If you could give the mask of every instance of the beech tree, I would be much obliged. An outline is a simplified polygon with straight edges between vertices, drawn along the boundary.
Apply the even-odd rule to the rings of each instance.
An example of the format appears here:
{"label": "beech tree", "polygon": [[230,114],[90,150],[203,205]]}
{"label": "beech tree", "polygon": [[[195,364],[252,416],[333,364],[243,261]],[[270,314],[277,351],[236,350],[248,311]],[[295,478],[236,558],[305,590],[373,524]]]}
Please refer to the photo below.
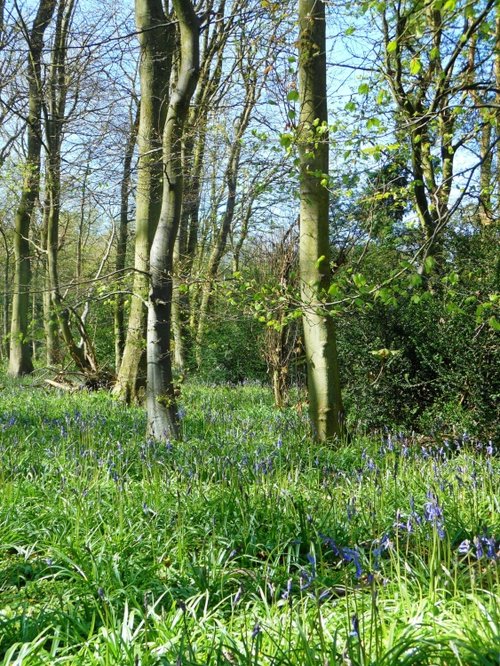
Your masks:
{"label": "beech tree", "polygon": [[302,316],[307,369],[310,416],[315,438],[322,443],[341,437],[344,431],[344,413],[341,396],[334,321],[325,303],[325,299],[330,283],[329,198],[328,185],[329,161],[326,64],[326,41],[325,4],[320,0],[299,0],[299,55],[298,64],[300,116],[298,132],[298,143],[300,159],[300,222],[299,255]]}
{"label": "beech tree", "polygon": [[172,284],[173,257],[175,240],[178,232],[182,206],[183,186],[181,147],[184,126],[188,113],[190,101],[195,89],[199,72],[199,21],[190,0],[173,0],[173,5],[179,28],[180,42],[176,75],[170,96],[163,134],[162,152],[163,166],[163,193],[161,211],[151,248],[150,261],[150,288],[148,304],[147,349],[147,397],[148,431],[151,437],[159,441],[178,436],[177,414],[172,376],[172,363],[170,351]]}
{"label": "beech tree", "polygon": [[174,44],[174,27],[170,18],[164,11],[161,0],[136,0],[135,11],[140,51],[139,77],[140,81],[140,110],[137,143],[139,156],[136,194],[135,249],[133,294],[128,322],[126,339],[116,384],[113,391],[115,395],[129,403],[138,399],[138,390],[145,385],[145,346],[147,311],[146,306],[149,287],[148,275],[151,244],[156,231],[162,203],[163,178],[161,154],[162,136],[167,110],[168,92]]}

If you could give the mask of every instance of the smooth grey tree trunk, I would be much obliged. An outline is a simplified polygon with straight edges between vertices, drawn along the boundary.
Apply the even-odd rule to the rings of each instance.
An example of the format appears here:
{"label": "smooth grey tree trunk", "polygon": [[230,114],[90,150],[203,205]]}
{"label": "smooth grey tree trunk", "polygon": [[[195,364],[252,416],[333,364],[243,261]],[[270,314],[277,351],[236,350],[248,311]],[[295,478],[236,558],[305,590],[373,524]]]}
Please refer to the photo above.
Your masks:
{"label": "smooth grey tree trunk", "polygon": [[184,126],[199,73],[199,23],[190,0],[173,0],[174,11],[178,20],[180,36],[180,60],[177,80],[171,93],[163,137],[163,166],[164,174],[162,208],[159,221],[151,248],[150,261],[151,283],[148,308],[147,349],[147,399],[148,433],[153,439],[162,440],[178,437],[179,433],[172,375],[172,362],[170,350],[171,321],[172,276],[174,245],[178,230],[181,212],[183,191],[181,146]]}
{"label": "smooth grey tree trunk", "polygon": [[341,397],[334,322],[325,304],[325,299],[331,275],[329,237],[329,194],[326,183],[329,169],[328,150],[328,130],[325,39],[325,4],[320,0],[299,0],[299,84],[300,106],[299,144],[300,160],[300,222],[299,255],[304,337],[307,367],[310,416],[315,438],[322,443],[342,437],[344,430],[344,412]]}
{"label": "smooth grey tree trunk", "polygon": [[146,330],[147,312],[146,308],[149,286],[149,258],[151,245],[157,226],[162,203],[162,161],[161,157],[162,135],[167,109],[174,36],[173,27],[164,12],[161,0],[135,0],[136,23],[141,50],[139,71],[141,92],[139,125],[137,141],[139,155],[136,200],[134,277],[133,290],[124,351],[113,395],[128,403],[138,401],[146,380]]}

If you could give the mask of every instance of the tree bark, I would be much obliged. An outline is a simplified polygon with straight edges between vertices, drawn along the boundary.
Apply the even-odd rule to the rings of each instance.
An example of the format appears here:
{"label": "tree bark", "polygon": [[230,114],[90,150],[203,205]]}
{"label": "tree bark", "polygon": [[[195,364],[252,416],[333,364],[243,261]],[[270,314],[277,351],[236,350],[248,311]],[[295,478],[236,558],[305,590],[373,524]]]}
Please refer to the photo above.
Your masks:
{"label": "tree bark", "polygon": [[29,110],[27,126],[27,157],[24,180],[19,204],[15,217],[14,251],[15,255],[15,270],[11,320],[9,366],[8,371],[11,376],[17,377],[33,372],[31,348],[28,338],[31,272],[29,239],[31,220],[39,194],[40,180],[40,156],[42,143],[41,132],[42,87],[41,74],[41,63],[45,32],[52,18],[56,4],[56,0],[41,0],[38,9],[28,41],[29,52],[28,61]]}
{"label": "tree bark", "polygon": [[[198,244],[199,214],[208,120],[209,113],[213,110],[214,98],[226,87],[231,76],[231,72],[227,73],[221,89],[225,47],[232,31],[239,7],[244,0],[239,0],[232,7],[232,14],[225,19],[226,0],[219,0],[216,12],[218,19],[213,25],[205,30],[203,44],[200,55],[200,71],[194,101],[189,112],[183,144],[183,161],[184,193],[180,223],[174,250],[172,309],[172,326],[174,342],[173,365],[179,374],[184,375],[187,365],[187,357],[192,346],[192,332],[188,324],[191,304],[189,281]],[[209,0],[206,5],[207,12],[214,11],[215,1]]]}
{"label": "tree bark", "polygon": [[325,181],[328,177],[328,121],[326,95],[325,4],[319,0],[299,0],[299,84],[300,106],[299,143],[300,163],[300,222],[299,255],[304,337],[308,378],[308,389],[311,421],[315,437],[319,442],[326,442],[342,436],[344,432],[344,412],[341,397],[334,322],[325,305],[324,298],[329,286],[330,273],[329,220],[329,194]]}
{"label": "tree bark", "polygon": [[[120,218],[116,253],[115,268],[119,281],[123,282],[123,274],[126,258],[129,220],[128,207],[132,167],[132,160],[137,137],[140,114],[140,105],[139,105],[134,119],[131,123],[130,132],[125,149],[120,197]],[[125,343],[124,308],[125,297],[120,292],[116,297],[114,308],[115,356],[115,368],[118,373],[121,364]]]}
{"label": "tree bark", "polygon": [[11,254],[6,233],[0,225],[0,235],[2,236],[5,252],[5,261],[3,281],[3,288],[4,292],[3,297],[3,306],[2,311],[3,315],[2,322],[2,341],[1,346],[3,358],[8,358],[9,354],[9,343],[8,339],[9,323],[9,311],[10,301],[9,297],[10,293],[9,285],[10,261]]}
{"label": "tree bark", "polygon": [[151,244],[158,223],[162,202],[162,179],[161,140],[166,114],[174,35],[163,9],[161,0],[136,0],[136,21],[141,51],[139,72],[141,92],[139,125],[137,141],[139,157],[136,202],[135,270],[132,297],[125,345],[116,384],[113,391],[114,395],[128,403],[140,400],[140,389],[145,385],[145,343],[147,314],[146,308],[149,286],[149,259]]}
{"label": "tree bark", "polygon": [[174,10],[179,23],[180,41],[180,61],[177,81],[171,94],[163,136],[163,165],[164,175],[162,209],[151,249],[150,261],[151,283],[148,306],[147,355],[147,406],[149,435],[156,440],[166,440],[179,435],[172,374],[172,363],[170,350],[172,281],[173,253],[180,220],[183,191],[181,147],[184,124],[188,114],[189,104],[195,89],[199,70],[199,23],[190,0],[173,0]]}

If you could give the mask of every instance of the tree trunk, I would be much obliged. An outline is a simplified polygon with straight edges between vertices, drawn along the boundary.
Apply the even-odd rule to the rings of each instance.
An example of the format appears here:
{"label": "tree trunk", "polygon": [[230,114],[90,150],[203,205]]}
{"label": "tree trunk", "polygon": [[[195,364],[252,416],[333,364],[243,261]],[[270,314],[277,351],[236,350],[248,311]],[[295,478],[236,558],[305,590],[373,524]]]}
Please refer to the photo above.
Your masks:
{"label": "tree trunk", "polygon": [[155,233],[162,204],[162,175],[161,140],[165,118],[172,59],[173,39],[172,27],[163,10],[161,0],[136,0],[136,23],[141,51],[139,72],[141,92],[139,125],[137,141],[139,154],[136,205],[135,269],[132,298],[125,345],[117,381],[113,391],[115,396],[129,403],[139,400],[140,389],[145,385],[145,339],[147,314],[145,305],[147,301],[149,286],[149,259],[151,243]]}
{"label": "tree trunk", "polygon": [[178,78],[171,94],[163,136],[163,165],[164,175],[162,209],[151,249],[150,261],[151,279],[148,308],[147,349],[147,406],[149,435],[156,440],[165,440],[179,435],[172,375],[172,364],[170,352],[172,282],[173,252],[180,219],[183,192],[181,147],[183,128],[188,112],[190,101],[195,89],[199,70],[199,23],[190,0],[173,0],[174,10],[179,23],[180,39],[180,60]]}
{"label": "tree trunk", "polygon": [[4,292],[3,296],[2,339],[1,347],[2,351],[2,358],[8,358],[9,352],[8,329],[9,331],[9,297],[10,291],[9,284],[10,260],[11,254],[6,234],[2,227],[0,227],[0,233],[3,240],[5,251],[5,259],[3,287]]}
{"label": "tree trunk", "polygon": [[[187,357],[192,346],[192,332],[188,322],[191,304],[189,283],[198,242],[199,212],[201,202],[202,172],[204,164],[208,119],[209,114],[213,109],[214,97],[221,94],[221,79],[223,71],[224,51],[237,15],[240,0],[232,8],[232,14],[224,20],[226,0],[220,0],[216,12],[218,19],[213,25],[205,30],[202,51],[200,55],[200,70],[195,97],[187,121],[182,153],[183,163],[184,191],[180,224],[174,251],[172,308],[171,314],[174,343],[173,366],[179,374],[184,375],[187,363]],[[207,0],[206,11],[214,11],[215,0]]]}
{"label": "tree trunk", "polygon": [[344,412],[341,398],[334,323],[323,301],[329,285],[330,272],[329,221],[329,194],[325,181],[328,177],[328,131],[325,42],[325,4],[318,0],[299,0],[299,77],[300,111],[299,149],[300,155],[300,225],[299,254],[304,336],[308,377],[308,387],[311,421],[316,439],[322,443],[342,436],[344,431]]}
{"label": "tree trunk", "polygon": [[[131,124],[130,132],[125,150],[121,187],[120,200],[120,218],[117,247],[116,252],[115,269],[118,277],[119,284],[123,283],[123,273],[125,266],[127,246],[128,226],[128,207],[130,188],[132,160],[136,141],[140,114],[140,105],[139,105],[134,119]],[[114,311],[115,353],[115,368],[118,373],[121,364],[125,342],[124,313],[124,295],[120,292],[116,297]]]}
{"label": "tree trunk", "polygon": [[[43,264],[44,273],[43,309],[43,317],[45,333],[45,349],[46,363],[48,367],[56,367],[59,363],[61,359],[60,352],[57,315],[53,307],[52,303],[50,281],[48,270],[48,251],[47,240],[49,223],[50,207],[50,203],[49,194],[47,190],[48,176],[45,179],[46,187],[45,198],[43,206],[43,230],[42,247],[45,252]],[[48,164],[45,168],[48,169]]]}
{"label": "tree trunk", "polygon": [[65,117],[67,90],[66,67],[67,46],[71,22],[76,0],[60,0],[58,9],[48,84],[49,96],[46,121],[46,142],[48,153],[47,157],[46,188],[48,204],[47,227],[47,260],[50,291],[51,309],[56,315],[58,324],[65,344],[77,368],[85,373],[95,374],[98,368],[93,348],[88,346],[80,346],[76,343],[71,329],[69,308],[64,304],[59,285],[58,265],[59,227],[61,200],[61,149]]}
{"label": "tree trunk", "polygon": [[30,344],[28,338],[31,272],[29,239],[31,220],[39,194],[40,178],[41,129],[41,117],[42,100],[41,61],[44,42],[44,34],[52,18],[56,4],[55,0],[41,0],[29,38],[28,76],[29,90],[29,104],[27,136],[27,159],[24,180],[19,204],[15,217],[15,231],[14,240],[15,262],[14,288],[11,323],[9,365],[8,373],[16,377],[31,373],[33,369]]}

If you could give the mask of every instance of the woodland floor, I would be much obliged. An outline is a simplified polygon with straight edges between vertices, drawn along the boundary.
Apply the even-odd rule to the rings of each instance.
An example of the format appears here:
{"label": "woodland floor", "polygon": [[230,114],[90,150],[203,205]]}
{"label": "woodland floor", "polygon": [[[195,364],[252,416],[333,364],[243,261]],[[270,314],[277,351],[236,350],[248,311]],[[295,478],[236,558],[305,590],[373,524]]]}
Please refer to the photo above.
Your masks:
{"label": "woodland floor", "polygon": [[104,393],[71,395],[8,384],[0,392],[0,664],[219,665],[399,664],[491,666],[500,664],[498,563],[500,530],[499,459],[492,443],[471,441],[466,435],[451,441],[437,439],[423,443],[397,433],[360,437],[340,447],[316,447],[309,438],[305,417],[293,409],[273,410],[270,392],[261,386],[223,387],[186,386],[182,401],[183,441],[160,445],[146,440],[143,410],[123,408]]}

